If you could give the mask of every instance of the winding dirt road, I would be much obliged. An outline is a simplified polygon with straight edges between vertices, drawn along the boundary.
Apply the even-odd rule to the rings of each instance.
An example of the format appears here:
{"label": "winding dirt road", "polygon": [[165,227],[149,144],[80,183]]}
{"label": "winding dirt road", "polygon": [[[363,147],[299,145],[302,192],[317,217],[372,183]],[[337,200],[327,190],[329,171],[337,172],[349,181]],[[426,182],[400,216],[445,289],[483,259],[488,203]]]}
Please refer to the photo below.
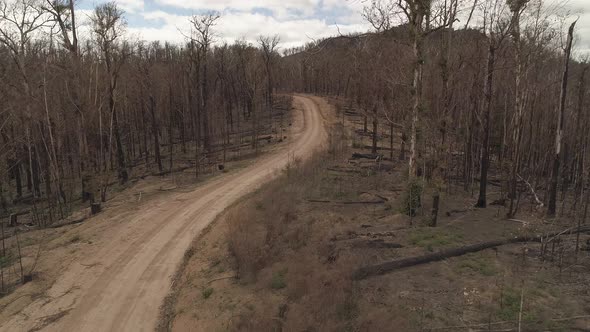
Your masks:
{"label": "winding dirt road", "polygon": [[237,200],[277,175],[293,157],[304,159],[325,144],[327,137],[322,116],[316,103],[310,98],[298,96],[294,100],[303,110],[303,128],[289,148],[264,156],[252,165],[212,180],[188,193],[174,193],[157,200],[141,210],[133,211],[121,222],[109,225],[108,232],[101,233],[98,247],[94,248],[92,253],[82,261],[74,261],[62,272],[48,291],[0,325],[0,331],[153,331],[157,322],[160,305],[169,291],[171,278],[192,240],[226,208]]}

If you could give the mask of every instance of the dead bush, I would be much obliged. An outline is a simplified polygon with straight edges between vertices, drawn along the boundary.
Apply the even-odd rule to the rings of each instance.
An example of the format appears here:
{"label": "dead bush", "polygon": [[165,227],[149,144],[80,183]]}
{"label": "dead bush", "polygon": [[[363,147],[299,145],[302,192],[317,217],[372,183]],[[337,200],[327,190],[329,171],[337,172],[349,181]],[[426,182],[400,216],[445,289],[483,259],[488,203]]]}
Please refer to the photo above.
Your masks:
{"label": "dead bush", "polygon": [[234,318],[230,323],[228,330],[231,331],[267,331],[271,332],[276,331],[282,331],[280,320],[277,319],[268,314],[266,315],[259,314],[255,315],[252,315],[248,313],[243,313]]}
{"label": "dead bush", "polygon": [[357,298],[355,288],[346,269],[328,270],[325,265],[309,262],[309,265],[305,264],[305,258],[299,263],[295,263],[289,270],[288,292],[291,303],[285,324],[284,329],[290,331],[303,331],[311,329],[318,331],[337,331],[348,330],[358,314]]}
{"label": "dead bush", "polygon": [[279,178],[273,182],[263,191],[256,193],[252,199],[256,204],[242,204],[234,208],[227,214],[229,248],[236,259],[240,279],[247,282],[254,280],[258,272],[265,267],[269,266],[288,250],[298,249],[305,245],[311,231],[310,224],[298,218],[296,206],[298,201],[305,197],[308,188],[316,183],[316,175],[321,164],[317,161],[312,161],[293,168],[288,171],[287,176]]}
{"label": "dead bush", "polygon": [[267,258],[268,249],[266,245],[267,231],[265,225],[257,221],[257,212],[251,209],[234,209],[227,215],[229,248],[236,260],[237,264],[237,273],[239,278],[246,281],[250,280],[255,277],[256,273],[263,265]]}

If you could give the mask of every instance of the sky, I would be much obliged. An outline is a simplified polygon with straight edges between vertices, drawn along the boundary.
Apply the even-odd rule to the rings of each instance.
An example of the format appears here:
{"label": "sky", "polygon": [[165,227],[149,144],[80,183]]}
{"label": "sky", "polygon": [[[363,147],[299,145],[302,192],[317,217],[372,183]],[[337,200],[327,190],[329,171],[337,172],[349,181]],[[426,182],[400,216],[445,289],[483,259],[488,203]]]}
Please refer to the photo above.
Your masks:
{"label": "sky", "polygon": [[[140,39],[150,41],[157,40],[161,41],[182,42],[190,31],[189,16],[215,11],[222,16],[214,30],[218,42],[226,41],[230,43],[240,38],[255,44],[260,35],[279,35],[281,40],[280,47],[284,49],[302,45],[315,39],[338,34],[338,28],[342,33],[367,32],[371,28],[363,19],[361,14],[365,0],[116,0],[117,4],[124,10],[128,25],[127,29],[129,34]],[[78,7],[87,15],[92,8],[104,0],[78,0]]]}
{"label": "sky", "polygon": [[[215,11],[221,14],[221,19],[215,29],[217,42],[231,42],[241,39],[254,43],[260,35],[279,35],[281,39],[280,47],[284,49],[302,45],[315,39],[343,33],[370,31],[372,27],[362,18],[362,10],[369,0],[115,0],[124,11],[128,26],[128,34],[134,38],[150,41],[158,40],[179,43],[183,41],[190,30],[188,20],[191,15]],[[569,11],[580,17],[578,22],[576,46],[579,52],[590,52],[590,0],[565,0]],[[78,0],[78,7],[86,16],[94,6],[106,0]],[[549,3],[562,0],[544,0]]]}

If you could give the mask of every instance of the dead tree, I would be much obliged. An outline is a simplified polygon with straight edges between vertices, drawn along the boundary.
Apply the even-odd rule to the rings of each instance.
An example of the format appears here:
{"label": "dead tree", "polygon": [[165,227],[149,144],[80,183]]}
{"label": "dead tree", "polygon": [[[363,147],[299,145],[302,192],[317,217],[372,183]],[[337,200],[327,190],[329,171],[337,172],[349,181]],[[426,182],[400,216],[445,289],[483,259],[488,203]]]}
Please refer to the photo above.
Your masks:
{"label": "dead tree", "polygon": [[272,37],[266,36],[259,36],[259,43],[261,47],[267,76],[267,106],[271,111],[273,104],[273,71],[274,59],[276,56],[276,50],[278,45],[280,41],[280,37],[276,35]]}
{"label": "dead tree", "polygon": [[[36,174],[33,156],[34,147],[32,146],[33,108],[38,96],[34,93],[33,84],[26,59],[27,53],[27,47],[31,45],[34,34],[38,31],[46,27],[48,23],[45,13],[39,6],[38,2],[30,0],[17,0],[12,2],[0,1],[0,44],[6,47],[16,67],[22,89],[20,92],[24,98],[24,115],[19,116],[23,123],[25,135],[26,147],[28,158],[28,171],[31,177]],[[40,188],[37,182],[32,180],[32,192],[34,196],[40,196]]]}
{"label": "dead tree", "polygon": [[125,46],[119,44],[118,40],[124,32],[126,23],[123,18],[123,13],[114,2],[109,2],[97,6],[92,17],[92,29],[103,57],[108,78],[108,105],[111,116],[112,126],[114,134],[117,152],[118,176],[119,180],[123,184],[127,182],[129,178],[122,142],[118,116],[117,101],[117,90],[121,68],[127,56]]}
{"label": "dead tree", "polygon": [[76,128],[78,136],[79,171],[83,173],[86,169],[85,161],[88,157],[88,148],[87,129],[85,125],[85,113],[86,107],[83,96],[81,79],[82,66],[78,42],[78,33],[76,23],[76,14],[74,0],[45,0],[46,5],[41,7],[51,15],[52,19],[58,25],[62,46],[69,52],[70,58],[69,67],[67,71],[68,80],[66,82],[65,93],[69,98],[73,111],[76,116]]}
{"label": "dead tree", "polygon": [[[401,15],[408,24],[410,31],[411,44],[413,52],[412,81],[412,86],[411,91],[413,102],[411,113],[410,146],[409,173],[410,177],[416,177],[418,173],[418,157],[420,154],[418,150],[418,136],[420,117],[424,110],[424,98],[423,94],[424,86],[423,77],[426,60],[425,46],[424,44],[427,36],[433,32],[443,29],[449,26],[455,20],[449,21],[438,22],[437,18],[441,16],[439,12],[432,14],[432,0],[390,0],[386,1],[378,0],[372,0],[370,5],[365,8],[364,15],[377,31],[386,31],[391,29],[396,18]],[[441,10],[446,11],[448,7],[444,6]]]}
{"label": "dead tree", "polygon": [[488,173],[490,166],[490,134],[492,126],[491,119],[491,114],[493,106],[494,82],[494,75],[496,70],[497,52],[508,34],[512,29],[513,20],[508,25],[502,24],[502,14],[504,9],[501,0],[488,0],[485,5],[484,31],[487,37],[488,49],[487,60],[484,84],[482,110],[481,110],[483,121],[482,144],[482,148],[480,170],[480,181],[479,196],[475,207],[484,208],[487,206],[487,191]]}
{"label": "dead tree", "polygon": [[523,10],[529,0],[507,0],[512,14],[512,29],[511,33],[515,50],[515,61],[516,65],[515,78],[515,99],[514,106],[515,112],[513,120],[512,147],[512,163],[510,168],[509,191],[509,198],[510,202],[507,217],[512,218],[516,213],[517,208],[515,203],[517,192],[517,176],[519,168],[521,155],[520,150],[522,134],[522,121],[525,104],[525,99],[523,93],[523,79],[524,63],[521,36],[520,17]]}
{"label": "dead tree", "polygon": [[213,28],[221,17],[216,13],[211,13],[204,15],[193,15],[190,20],[192,30],[190,38],[192,43],[197,46],[198,56],[200,60],[196,69],[198,73],[198,81],[200,85],[200,98],[202,114],[203,128],[203,143],[206,151],[210,151],[211,145],[211,138],[210,140],[211,129],[209,125],[209,108],[208,65],[207,56],[211,45],[214,41],[214,37]]}
{"label": "dead tree", "polygon": [[568,36],[566,44],[562,79],[559,105],[555,141],[555,152],[553,158],[553,165],[549,193],[549,197],[547,215],[551,217],[555,216],[556,210],[557,189],[560,170],[561,154],[563,136],[564,122],[568,83],[569,67],[574,31],[577,21],[574,21],[570,26],[568,32]]}

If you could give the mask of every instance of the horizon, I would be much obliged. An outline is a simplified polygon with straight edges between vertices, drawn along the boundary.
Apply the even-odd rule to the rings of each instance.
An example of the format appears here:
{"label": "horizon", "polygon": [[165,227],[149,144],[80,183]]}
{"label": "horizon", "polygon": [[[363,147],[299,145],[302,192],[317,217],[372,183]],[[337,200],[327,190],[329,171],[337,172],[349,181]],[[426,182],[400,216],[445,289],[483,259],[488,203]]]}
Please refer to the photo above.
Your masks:
{"label": "horizon", "polygon": [[[190,30],[189,18],[193,15],[215,12],[222,16],[215,29],[217,41],[231,43],[237,40],[244,40],[255,45],[259,35],[278,35],[280,39],[279,47],[283,50],[303,46],[308,42],[341,34],[360,33],[375,31],[362,15],[362,11],[368,2],[364,0],[287,0],[283,1],[273,0],[250,1],[232,0],[199,0],[193,1],[169,0],[114,0],[123,11],[127,24],[127,36],[134,39],[165,42],[180,44],[186,40],[185,35]],[[576,32],[576,53],[583,54],[590,52],[590,2],[583,0],[564,1],[569,20],[579,17]],[[84,28],[85,22],[95,6],[107,1],[96,1],[82,0],[77,3],[79,14],[82,35],[89,33]],[[553,0],[546,3],[553,4],[558,2]]]}

